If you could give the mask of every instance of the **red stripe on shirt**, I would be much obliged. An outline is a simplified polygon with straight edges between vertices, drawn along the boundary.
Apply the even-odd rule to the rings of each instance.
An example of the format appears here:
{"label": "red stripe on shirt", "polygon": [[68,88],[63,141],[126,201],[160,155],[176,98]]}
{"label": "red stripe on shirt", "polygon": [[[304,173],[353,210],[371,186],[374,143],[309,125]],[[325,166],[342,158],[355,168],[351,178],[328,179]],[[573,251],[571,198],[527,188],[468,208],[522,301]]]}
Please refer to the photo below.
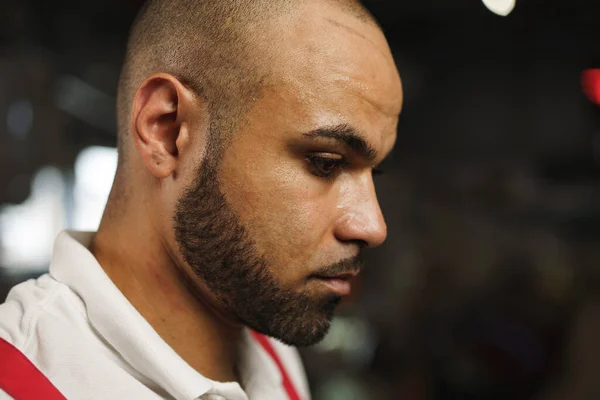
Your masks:
{"label": "red stripe on shirt", "polygon": [[15,400],[67,400],[23,353],[0,337],[0,388]]}
{"label": "red stripe on shirt", "polygon": [[292,383],[290,378],[281,361],[274,348],[271,343],[267,337],[259,333],[252,331],[252,334],[255,339],[264,349],[271,357],[276,364],[282,376],[284,388],[290,400],[301,400],[297,392]]}

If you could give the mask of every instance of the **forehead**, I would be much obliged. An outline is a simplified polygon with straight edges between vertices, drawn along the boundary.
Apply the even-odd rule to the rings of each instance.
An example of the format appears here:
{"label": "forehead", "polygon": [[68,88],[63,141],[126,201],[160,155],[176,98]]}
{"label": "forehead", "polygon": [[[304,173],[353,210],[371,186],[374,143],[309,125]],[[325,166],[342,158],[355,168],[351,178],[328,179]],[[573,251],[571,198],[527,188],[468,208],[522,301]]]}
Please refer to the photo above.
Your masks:
{"label": "forehead", "polygon": [[334,7],[329,7],[321,3],[310,7],[304,7],[286,21],[271,47],[276,49],[271,66],[273,80],[264,97],[272,99],[272,118],[284,117],[301,129],[311,130],[321,125],[349,124],[355,126],[377,146],[390,147],[395,139],[397,119],[402,105],[402,88],[399,76],[385,37],[377,27],[366,23]]}

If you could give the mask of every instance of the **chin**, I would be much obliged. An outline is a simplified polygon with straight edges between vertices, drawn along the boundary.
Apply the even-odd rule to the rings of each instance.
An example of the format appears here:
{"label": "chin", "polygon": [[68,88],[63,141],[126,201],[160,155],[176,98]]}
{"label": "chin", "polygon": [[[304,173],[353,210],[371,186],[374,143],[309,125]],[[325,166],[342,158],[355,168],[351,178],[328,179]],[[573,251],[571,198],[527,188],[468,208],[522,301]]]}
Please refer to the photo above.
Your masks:
{"label": "chin", "polygon": [[264,330],[256,329],[260,332],[275,338],[288,345],[298,347],[305,347],[314,345],[323,340],[329,331],[335,310],[341,299],[337,296],[329,299],[318,311],[314,310],[302,313],[296,312],[292,314],[287,314],[279,317],[269,319],[269,323]]}
{"label": "chin", "polygon": [[274,337],[285,344],[297,347],[306,347],[314,345],[323,340],[329,331],[331,324],[330,319],[325,321],[321,321],[315,322],[309,325],[305,325],[301,327],[297,327],[286,332],[282,332],[274,333],[270,336]]}

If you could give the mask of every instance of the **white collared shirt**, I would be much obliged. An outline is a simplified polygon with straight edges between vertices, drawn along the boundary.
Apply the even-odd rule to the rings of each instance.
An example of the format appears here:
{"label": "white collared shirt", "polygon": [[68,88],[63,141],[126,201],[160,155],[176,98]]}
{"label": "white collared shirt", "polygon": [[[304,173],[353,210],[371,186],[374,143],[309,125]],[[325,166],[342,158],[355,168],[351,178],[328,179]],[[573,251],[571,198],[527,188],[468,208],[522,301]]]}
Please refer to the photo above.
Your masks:
{"label": "white collared shirt", "polygon": [[[116,400],[125,399],[148,400],[163,399],[186,400],[286,400],[287,396],[283,387],[280,370],[264,349],[253,340],[249,331],[245,332],[238,369],[244,390],[237,382],[225,383],[213,381],[203,376],[191,367],[171,348],[162,339],[129,302],[109,278],[88,249],[93,233],[63,232],[57,237],[49,273],[36,280],[30,280],[13,288],[4,304],[0,304],[0,337],[9,342],[29,358],[33,363],[68,400]],[[270,340],[302,400],[310,398],[304,371],[297,351],[274,340]],[[10,398],[0,389],[0,400]]]}

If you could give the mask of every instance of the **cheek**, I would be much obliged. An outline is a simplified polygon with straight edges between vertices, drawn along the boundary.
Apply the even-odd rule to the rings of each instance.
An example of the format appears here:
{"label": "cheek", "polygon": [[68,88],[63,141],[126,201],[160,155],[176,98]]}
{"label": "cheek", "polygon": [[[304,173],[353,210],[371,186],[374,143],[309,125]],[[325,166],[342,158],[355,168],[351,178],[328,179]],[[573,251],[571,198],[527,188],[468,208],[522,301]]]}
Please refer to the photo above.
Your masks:
{"label": "cheek", "polygon": [[313,179],[301,171],[294,171],[298,166],[288,166],[271,169],[267,175],[248,169],[239,172],[244,175],[242,179],[235,179],[239,183],[230,189],[228,200],[253,237],[259,250],[278,263],[290,264],[309,261],[321,245],[330,227],[329,217],[333,215],[327,193],[318,192]]}

